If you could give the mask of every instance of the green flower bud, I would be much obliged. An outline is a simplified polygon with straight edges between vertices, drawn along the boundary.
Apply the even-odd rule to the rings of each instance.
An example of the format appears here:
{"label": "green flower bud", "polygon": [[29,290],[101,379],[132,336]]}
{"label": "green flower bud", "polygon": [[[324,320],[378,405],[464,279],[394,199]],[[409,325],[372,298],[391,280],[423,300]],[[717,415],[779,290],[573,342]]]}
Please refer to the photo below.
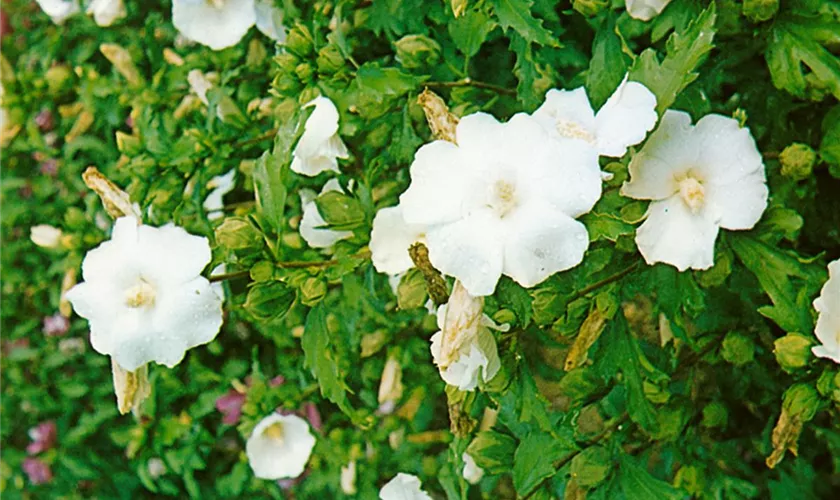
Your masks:
{"label": "green flower bud", "polygon": [[122,153],[128,156],[136,156],[142,151],[142,143],[139,137],[127,134],[118,130],[116,133],[116,141],[118,150]]}
{"label": "green flower bud", "polygon": [[289,33],[286,40],[286,47],[296,54],[302,57],[309,55],[313,50],[313,36],[307,27],[300,24],[296,24]]}
{"label": "green flower bud", "polygon": [[293,73],[295,69],[300,62],[300,58],[293,54],[288,52],[284,52],[275,56],[274,61],[283,72],[289,73]]}
{"label": "green flower bud", "polygon": [[790,372],[806,366],[810,360],[812,342],[810,338],[798,333],[790,333],[785,336],[778,339],[774,342],[774,352],[776,359],[779,364],[785,371]]}
{"label": "green flower bud", "polygon": [[345,66],[345,61],[338,47],[333,44],[329,44],[320,49],[316,60],[317,68],[319,72],[327,74],[332,74],[341,70]]}
{"label": "green flower bud", "polygon": [[337,191],[328,191],[318,196],[316,200],[318,211],[324,220],[333,227],[330,229],[341,230],[350,230],[360,225],[364,220],[364,211],[360,202],[354,198]]}
{"label": "green flower bud", "polygon": [[741,366],[753,362],[755,347],[752,341],[747,337],[739,333],[729,332],[723,340],[721,354],[724,359],[735,366]]}
{"label": "green flower bud", "polygon": [[268,53],[264,45],[256,38],[249,43],[246,58],[246,66],[258,66],[268,57]]}
{"label": "green flower bud", "polygon": [[58,65],[49,68],[46,73],[45,76],[50,94],[57,94],[70,84],[73,77],[73,72],[66,66],[62,65]]}
{"label": "green flower bud", "polygon": [[494,314],[492,319],[499,325],[506,324],[512,324],[516,321],[516,316],[514,312],[508,309],[501,309]]}
{"label": "green flower bud", "polygon": [[775,16],[779,9],[779,0],[744,0],[742,10],[745,17],[749,20],[755,23],[763,22],[769,20]]}
{"label": "green flower bud", "polygon": [[427,292],[425,280],[421,272],[417,268],[412,268],[402,278],[397,288],[397,299],[399,308],[404,310],[422,307],[426,301],[427,297]]}
{"label": "green flower bud", "polygon": [[712,402],[703,408],[702,421],[702,426],[709,428],[723,428],[726,426],[728,419],[728,412],[725,406],[719,402]]}
{"label": "green flower bud", "polygon": [[440,57],[441,48],[438,43],[426,36],[422,35],[407,35],[395,43],[397,60],[406,68],[411,69],[434,65],[439,61]]}
{"label": "green flower bud", "polygon": [[218,244],[223,247],[233,250],[237,250],[260,246],[263,242],[263,235],[252,225],[248,219],[241,217],[228,217],[215,231],[215,237]]}
{"label": "green flower bud", "polygon": [[323,299],[327,292],[327,283],[323,280],[315,277],[311,277],[306,279],[300,288],[301,299],[301,303],[307,306],[314,306]]}
{"label": "green flower bud", "polygon": [[271,261],[258,261],[250,270],[250,276],[253,281],[258,282],[267,281],[273,278],[275,266]]}
{"label": "green flower bud", "polygon": [[294,76],[294,72],[289,73],[281,73],[277,75],[272,83],[273,87],[282,94],[287,95],[295,95],[299,92],[301,85],[298,79]]}
{"label": "green flower bud", "polygon": [[598,14],[610,5],[608,0],[573,0],[573,9],[582,15],[588,17],[592,17]]}
{"label": "green flower bud", "polygon": [[245,302],[243,308],[257,318],[263,320],[270,320],[286,314],[296,298],[294,289],[279,281],[268,281],[255,284],[250,288]]}
{"label": "green flower bud", "polygon": [[310,64],[306,63],[300,63],[295,67],[295,72],[299,79],[303,82],[307,82],[312,79],[313,72],[313,68]]}
{"label": "green flower bud", "polygon": [[782,167],[781,172],[783,176],[790,177],[796,180],[802,180],[810,176],[817,158],[817,154],[812,148],[805,144],[797,143],[793,143],[784,149],[779,157],[780,162]]}

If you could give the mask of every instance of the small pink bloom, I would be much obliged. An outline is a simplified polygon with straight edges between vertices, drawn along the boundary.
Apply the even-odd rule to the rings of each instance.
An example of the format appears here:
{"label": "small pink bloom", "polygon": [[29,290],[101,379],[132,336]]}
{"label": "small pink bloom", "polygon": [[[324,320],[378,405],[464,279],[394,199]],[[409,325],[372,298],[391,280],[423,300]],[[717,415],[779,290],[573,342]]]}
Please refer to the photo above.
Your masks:
{"label": "small pink bloom", "polygon": [[34,427],[28,430],[28,434],[32,442],[27,446],[26,450],[28,454],[33,455],[40,453],[49,449],[55,445],[57,437],[57,429],[54,421],[50,420],[41,423]]}
{"label": "small pink bloom", "polygon": [[54,128],[55,122],[52,112],[48,109],[44,109],[38,113],[34,119],[36,124],[42,132],[46,132],[51,130]]}
{"label": "small pink bloom", "polygon": [[53,337],[63,336],[68,331],[70,323],[68,319],[60,314],[58,313],[51,316],[43,317],[43,332],[46,336]]}
{"label": "small pink bloom", "polygon": [[50,482],[53,478],[53,474],[49,465],[37,458],[27,457],[22,464],[22,468],[31,483],[35,485],[38,485]]}
{"label": "small pink bloom", "polygon": [[238,423],[242,413],[242,407],[246,399],[246,395],[238,392],[238,391],[231,389],[225,394],[217,399],[215,403],[216,409],[223,414],[223,423],[229,425],[234,425]]}
{"label": "small pink bloom", "polygon": [[268,385],[270,386],[268,387],[275,387],[281,385],[285,383],[285,379],[282,375],[278,375],[270,380]]}
{"label": "small pink bloom", "polygon": [[58,161],[53,158],[48,158],[40,164],[39,170],[42,174],[47,176],[54,177],[58,172]]}
{"label": "small pink bloom", "polygon": [[308,420],[310,424],[315,430],[320,431],[322,428],[322,420],[319,412],[316,405],[311,402],[307,402],[302,405],[301,411],[304,417]]}

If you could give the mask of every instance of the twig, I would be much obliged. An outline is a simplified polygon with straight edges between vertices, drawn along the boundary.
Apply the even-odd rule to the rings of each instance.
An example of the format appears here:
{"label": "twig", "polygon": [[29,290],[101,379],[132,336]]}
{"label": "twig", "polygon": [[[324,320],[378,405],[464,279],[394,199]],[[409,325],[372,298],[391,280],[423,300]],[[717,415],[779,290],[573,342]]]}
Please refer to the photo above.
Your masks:
{"label": "twig", "polygon": [[597,289],[619,280],[636,269],[640,265],[640,261],[637,261],[623,270],[585,287],[574,293],[568,298],[568,302],[570,302],[586,295]]}
{"label": "twig", "polygon": [[278,128],[274,128],[262,135],[255,137],[247,139],[234,143],[233,148],[239,148],[264,141],[275,137],[278,131]]}
{"label": "twig", "polygon": [[515,95],[517,94],[516,90],[485,82],[473,80],[469,77],[467,77],[460,80],[449,82],[440,82],[434,81],[422,83],[426,87],[439,88],[471,87],[489,90],[502,94],[509,95]]}

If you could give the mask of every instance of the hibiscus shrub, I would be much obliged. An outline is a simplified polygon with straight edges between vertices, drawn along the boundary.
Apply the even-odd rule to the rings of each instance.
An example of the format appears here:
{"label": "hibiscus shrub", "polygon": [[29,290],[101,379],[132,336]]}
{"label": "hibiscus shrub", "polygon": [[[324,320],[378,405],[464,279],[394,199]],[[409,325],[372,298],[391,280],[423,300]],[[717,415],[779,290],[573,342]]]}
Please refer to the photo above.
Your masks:
{"label": "hibiscus shrub", "polygon": [[2,393],[0,490],[6,498],[512,498],[535,499],[829,498],[840,489],[840,109],[840,5],[817,0],[579,0],[555,3],[542,0],[367,1],[179,0],[152,3],[127,0],[4,0],[2,4]]}

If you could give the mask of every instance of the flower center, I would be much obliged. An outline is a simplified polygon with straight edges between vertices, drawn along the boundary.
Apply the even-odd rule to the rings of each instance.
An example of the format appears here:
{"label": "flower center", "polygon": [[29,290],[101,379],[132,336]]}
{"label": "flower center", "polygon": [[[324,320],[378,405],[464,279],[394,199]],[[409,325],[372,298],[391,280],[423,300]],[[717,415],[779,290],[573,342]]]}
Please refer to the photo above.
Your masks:
{"label": "flower center", "polygon": [[127,306],[134,308],[153,306],[155,302],[156,292],[155,288],[150,284],[141,278],[138,283],[126,290],[125,297],[125,301]]}
{"label": "flower center", "polygon": [[505,217],[517,204],[516,190],[513,183],[502,179],[495,182],[492,187],[490,206],[500,218]]}
{"label": "flower center", "polygon": [[705,190],[700,181],[690,175],[679,181],[679,193],[685,203],[689,208],[691,212],[696,214],[704,205],[705,194]]}
{"label": "flower center", "polygon": [[555,127],[559,135],[564,137],[582,140],[589,143],[594,143],[595,139],[591,133],[579,124],[575,122],[562,119],[557,119],[556,122]]}
{"label": "flower center", "polygon": [[220,9],[224,7],[225,1],[226,0],[206,0],[209,5],[218,9]]}
{"label": "flower center", "polygon": [[279,442],[282,442],[284,437],[284,430],[282,422],[277,422],[267,427],[263,432],[264,435],[270,438]]}

